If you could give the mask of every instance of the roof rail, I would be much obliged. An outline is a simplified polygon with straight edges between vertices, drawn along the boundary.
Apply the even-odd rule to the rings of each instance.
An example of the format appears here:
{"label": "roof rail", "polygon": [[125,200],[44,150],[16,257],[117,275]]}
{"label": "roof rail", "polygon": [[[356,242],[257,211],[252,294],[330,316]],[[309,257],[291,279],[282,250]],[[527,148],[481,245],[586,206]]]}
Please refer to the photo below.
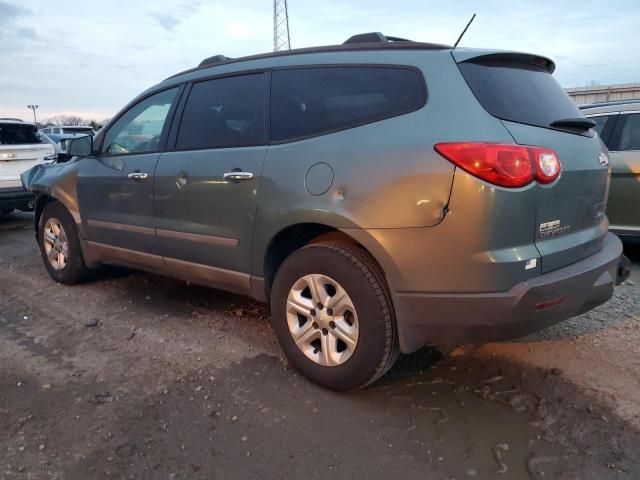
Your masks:
{"label": "roof rail", "polygon": [[578,105],[578,109],[584,109],[602,107],[612,106],[619,105],[640,103],[640,99],[625,99],[627,100],[622,100],[604,101]]}
{"label": "roof rail", "polygon": [[219,63],[225,62],[231,60],[231,58],[218,54],[220,55],[216,55],[203,59],[198,66],[201,67],[207,65],[213,65]]}
{"label": "roof rail", "polygon": [[371,32],[369,33],[364,33],[355,35],[346,40],[343,44],[375,43],[403,42],[410,42],[411,40],[406,39],[398,37],[386,36],[379,32]]}

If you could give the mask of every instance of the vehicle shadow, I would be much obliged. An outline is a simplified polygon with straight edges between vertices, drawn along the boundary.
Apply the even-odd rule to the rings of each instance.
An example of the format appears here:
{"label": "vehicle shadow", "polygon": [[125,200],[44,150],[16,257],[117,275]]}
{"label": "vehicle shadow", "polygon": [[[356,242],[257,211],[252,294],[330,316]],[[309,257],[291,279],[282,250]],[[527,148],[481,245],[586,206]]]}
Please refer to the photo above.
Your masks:
{"label": "vehicle shadow", "polygon": [[635,241],[625,241],[624,246],[624,254],[634,263],[640,268],[640,240]]}

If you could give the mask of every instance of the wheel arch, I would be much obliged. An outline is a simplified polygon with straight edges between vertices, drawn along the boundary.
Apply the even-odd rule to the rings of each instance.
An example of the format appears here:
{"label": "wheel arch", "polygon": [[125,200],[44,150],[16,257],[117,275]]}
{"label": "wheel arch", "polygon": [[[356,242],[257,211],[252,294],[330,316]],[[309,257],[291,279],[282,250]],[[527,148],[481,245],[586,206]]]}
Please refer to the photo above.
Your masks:
{"label": "wheel arch", "polygon": [[53,202],[60,201],[49,194],[42,193],[44,194],[38,194],[36,201],[34,212],[34,226],[36,233],[36,237],[38,237],[39,231],[39,225],[41,216],[44,209],[47,205]]}
{"label": "wheel arch", "polygon": [[305,222],[286,226],[273,235],[266,248],[263,259],[263,293],[268,300],[273,281],[279,268],[287,257],[295,251],[306,245],[323,241],[333,241],[346,243],[360,247],[370,256],[384,276],[384,269],[380,263],[366,246],[344,230],[323,223]]}

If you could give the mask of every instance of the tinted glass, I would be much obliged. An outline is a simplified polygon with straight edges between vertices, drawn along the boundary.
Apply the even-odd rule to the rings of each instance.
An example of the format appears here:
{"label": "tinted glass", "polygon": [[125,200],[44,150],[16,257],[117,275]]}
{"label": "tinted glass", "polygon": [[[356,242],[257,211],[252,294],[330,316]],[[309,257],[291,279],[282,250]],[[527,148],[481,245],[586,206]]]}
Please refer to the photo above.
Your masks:
{"label": "tinted glass", "polygon": [[463,62],[459,67],[465,79],[478,100],[487,111],[494,116],[505,120],[538,126],[547,127],[556,120],[584,117],[549,72],[543,69],[517,63],[497,61],[489,61],[484,63]]}
{"label": "tinted glass", "polygon": [[626,119],[620,135],[619,147],[617,150],[623,151],[628,150],[640,150],[640,114],[629,114],[620,117],[622,118],[626,117]]}
{"label": "tinted glass", "polygon": [[194,84],[184,109],[177,138],[176,149],[200,149],[257,145],[265,143],[265,74],[255,74],[209,80]]}
{"label": "tinted glass", "polygon": [[311,68],[275,71],[272,77],[271,112],[271,132],[273,141],[280,141],[315,135],[352,127],[417,110],[425,104],[426,94],[422,78],[415,70],[396,68],[354,67],[326,68]]}
{"label": "tinted glass", "polygon": [[0,145],[17,145],[40,144],[45,142],[38,133],[36,126],[25,124],[26,125],[14,124],[0,124]]}
{"label": "tinted glass", "polygon": [[178,89],[174,88],[151,96],[134,106],[116,121],[106,134],[103,146],[103,151],[112,154],[125,154],[150,152],[158,150],[161,135],[170,109]]}
{"label": "tinted glass", "polygon": [[602,116],[588,117],[597,124],[592,128],[597,132],[599,136],[602,136],[602,133],[607,122],[610,117],[609,115],[600,115]]}

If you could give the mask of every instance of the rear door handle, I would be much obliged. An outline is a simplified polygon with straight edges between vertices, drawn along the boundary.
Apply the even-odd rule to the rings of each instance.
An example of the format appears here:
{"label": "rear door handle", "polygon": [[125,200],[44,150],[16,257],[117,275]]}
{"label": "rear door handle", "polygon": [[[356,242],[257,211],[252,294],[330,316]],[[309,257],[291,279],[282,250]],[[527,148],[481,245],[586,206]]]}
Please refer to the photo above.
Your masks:
{"label": "rear door handle", "polygon": [[128,178],[131,179],[139,181],[140,180],[144,180],[148,178],[149,174],[145,172],[141,172],[137,171],[139,172],[133,172],[128,174]]}
{"label": "rear door handle", "polygon": [[247,180],[251,179],[255,176],[252,172],[238,171],[233,171],[229,172],[225,172],[223,175],[223,178],[229,180]]}

